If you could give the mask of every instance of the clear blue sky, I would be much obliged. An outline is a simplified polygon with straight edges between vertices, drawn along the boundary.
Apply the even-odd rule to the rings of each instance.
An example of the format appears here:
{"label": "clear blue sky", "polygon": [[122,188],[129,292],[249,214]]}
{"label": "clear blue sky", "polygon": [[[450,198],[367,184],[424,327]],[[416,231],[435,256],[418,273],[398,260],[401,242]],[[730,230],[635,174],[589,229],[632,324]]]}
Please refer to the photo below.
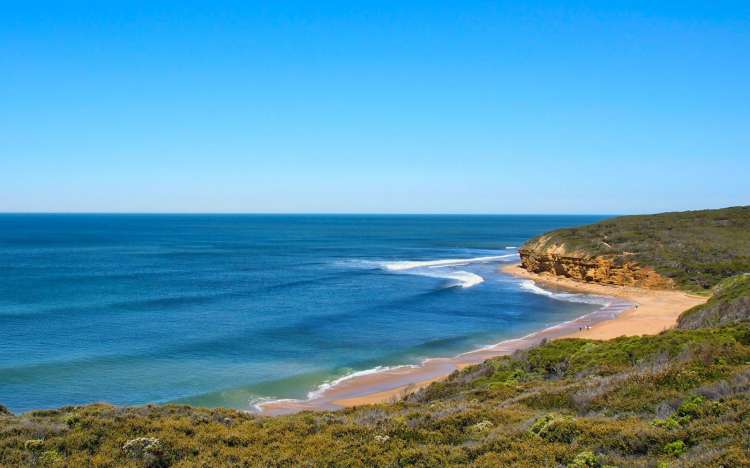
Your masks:
{"label": "clear blue sky", "polygon": [[634,213],[750,204],[750,1],[562,1],[558,2],[382,1],[150,2],[3,1],[0,17],[0,211],[269,212]]}

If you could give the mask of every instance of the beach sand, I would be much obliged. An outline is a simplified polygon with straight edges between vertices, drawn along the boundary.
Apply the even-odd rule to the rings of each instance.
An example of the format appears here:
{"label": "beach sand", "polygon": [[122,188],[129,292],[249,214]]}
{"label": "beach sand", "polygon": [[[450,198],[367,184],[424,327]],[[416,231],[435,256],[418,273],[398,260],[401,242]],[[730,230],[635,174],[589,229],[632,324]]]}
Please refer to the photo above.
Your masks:
{"label": "beach sand", "polygon": [[656,334],[674,326],[680,314],[691,307],[704,303],[709,297],[693,295],[684,292],[671,290],[654,290],[624,286],[618,286],[584,283],[567,278],[531,273],[516,264],[504,267],[503,271],[515,276],[531,279],[542,286],[552,286],[585,293],[620,297],[638,305],[625,311],[614,319],[593,324],[590,329],[572,333],[565,337],[571,337],[606,340],[621,336],[647,335]]}
{"label": "beach sand", "polygon": [[606,340],[620,336],[656,334],[673,326],[682,312],[706,301],[707,297],[691,295],[680,291],[667,291],[584,283],[564,278],[530,273],[516,265],[503,267],[503,272],[519,277],[533,280],[544,287],[621,298],[598,311],[575,320],[554,326],[517,339],[506,340],[493,346],[476,350],[451,358],[426,359],[421,365],[397,367],[346,379],[307,400],[279,400],[259,404],[260,414],[273,415],[292,413],[300,411],[334,409],[393,401],[429,384],[445,378],[453,372],[493,357],[511,354],[517,350],[531,347],[546,339],[555,339],[571,337]]}

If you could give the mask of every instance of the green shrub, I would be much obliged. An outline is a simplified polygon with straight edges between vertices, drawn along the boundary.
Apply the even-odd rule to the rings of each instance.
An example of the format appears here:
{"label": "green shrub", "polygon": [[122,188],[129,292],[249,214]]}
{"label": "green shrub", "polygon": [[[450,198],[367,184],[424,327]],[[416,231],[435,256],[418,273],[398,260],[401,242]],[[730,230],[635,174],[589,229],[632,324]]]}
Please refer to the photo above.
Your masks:
{"label": "green shrub", "polygon": [[547,415],[534,422],[530,429],[530,432],[550,442],[554,442],[571,443],[580,432],[573,418],[566,416],[559,416]]}
{"label": "green shrub", "polygon": [[576,456],[571,463],[567,464],[569,468],[596,468],[601,466],[599,459],[593,452],[589,451],[583,451]]}
{"label": "green shrub", "polygon": [[666,444],[663,448],[663,452],[667,455],[675,457],[678,457],[683,454],[687,451],[687,447],[683,440],[679,440]]}
{"label": "green shrub", "polygon": [[693,418],[698,416],[702,407],[705,402],[705,398],[701,396],[694,396],[689,398],[681,404],[677,410],[677,414],[682,417]]}
{"label": "green shrub", "polygon": [[681,426],[680,422],[677,418],[673,417],[669,417],[665,419],[655,419],[652,424],[657,427],[668,429],[677,429]]}

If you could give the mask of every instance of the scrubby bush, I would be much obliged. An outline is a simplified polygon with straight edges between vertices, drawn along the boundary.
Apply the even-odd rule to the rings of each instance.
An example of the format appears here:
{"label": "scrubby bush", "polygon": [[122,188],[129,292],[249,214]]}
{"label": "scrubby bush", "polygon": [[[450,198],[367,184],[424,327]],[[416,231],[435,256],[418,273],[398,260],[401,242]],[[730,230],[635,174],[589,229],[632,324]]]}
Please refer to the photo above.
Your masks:
{"label": "scrubby bush", "polygon": [[584,451],[579,453],[568,466],[570,468],[596,468],[601,466],[599,459],[593,452],[589,451]]}
{"label": "scrubby bush", "polygon": [[667,455],[675,457],[678,457],[683,454],[687,451],[687,447],[683,440],[679,440],[666,444],[663,449],[663,452]]}

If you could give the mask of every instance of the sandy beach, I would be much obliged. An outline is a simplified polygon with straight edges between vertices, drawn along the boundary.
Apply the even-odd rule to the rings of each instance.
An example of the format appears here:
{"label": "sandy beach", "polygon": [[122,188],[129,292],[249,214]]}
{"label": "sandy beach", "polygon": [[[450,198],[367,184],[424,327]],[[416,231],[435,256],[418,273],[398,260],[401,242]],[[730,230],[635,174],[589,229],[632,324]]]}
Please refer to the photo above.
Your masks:
{"label": "sandy beach", "polygon": [[478,364],[489,358],[511,354],[517,350],[531,347],[546,339],[574,337],[605,340],[621,336],[656,334],[673,326],[682,312],[706,301],[707,297],[691,295],[680,291],[667,291],[584,283],[564,278],[529,273],[516,264],[503,267],[502,272],[521,278],[531,279],[542,287],[612,297],[612,302],[598,311],[569,322],[562,323],[520,338],[507,340],[492,346],[472,351],[450,358],[427,359],[420,365],[402,366],[345,379],[306,400],[279,400],[258,404],[257,408],[261,414],[272,415],[284,414],[307,410],[333,409],[392,401],[438,380],[445,378],[453,372],[469,365]]}
{"label": "sandy beach", "polygon": [[534,280],[538,285],[557,287],[589,294],[603,295],[623,298],[637,305],[625,311],[614,319],[596,323],[588,329],[565,336],[605,340],[625,335],[626,336],[656,334],[674,326],[680,314],[689,308],[706,302],[708,296],[698,296],[675,290],[654,290],[624,286],[615,286],[590,283],[584,283],[567,278],[530,273],[517,264],[504,267],[503,271],[512,275]]}

